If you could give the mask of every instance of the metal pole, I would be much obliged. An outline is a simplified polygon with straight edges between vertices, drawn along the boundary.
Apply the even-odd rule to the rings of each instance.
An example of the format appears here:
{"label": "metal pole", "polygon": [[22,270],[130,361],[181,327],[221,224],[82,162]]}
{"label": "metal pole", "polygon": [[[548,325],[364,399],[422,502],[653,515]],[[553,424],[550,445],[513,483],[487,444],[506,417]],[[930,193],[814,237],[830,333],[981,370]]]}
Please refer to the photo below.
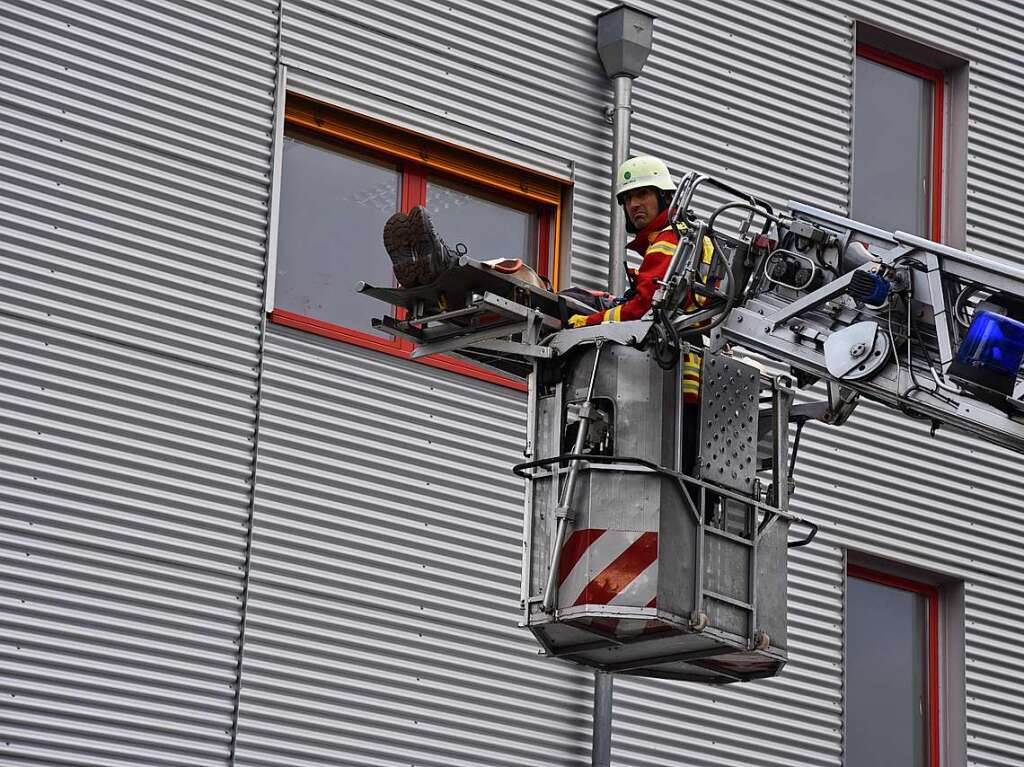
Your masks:
{"label": "metal pole", "polygon": [[619,167],[628,157],[630,144],[630,133],[632,77],[628,75],[620,75],[613,78],[614,99],[611,114],[613,129],[613,150],[610,245],[609,250],[609,292],[615,295],[620,295],[626,290],[626,277],[622,264],[625,236],[625,218],[621,207],[615,198],[616,175]]}
{"label": "metal pole", "polygon": [[594,678],[593,740],[592,745],[592,767],[611,767],[611,739],[612,717],[613,674],[601,671],[595,671]]}
{"label": "metal pole", "polygon": [[[578,476],[580,463],[580,459],[571,459],[572,461],[556,514],[558,519],[555,537],[551,550],[549,571],[541,608],[547,612],[552,612],[555,608],[558,579],[557,579],[561,555],[568,529],[575,516],[571,507],[574,491]],[[594,367],[591,376],[586,401],[579,406],[578,429],[572,454],[579,455],[582,451],[593,415],[593,395],[597,372],[604,341],[599,339],[596,344]]]}

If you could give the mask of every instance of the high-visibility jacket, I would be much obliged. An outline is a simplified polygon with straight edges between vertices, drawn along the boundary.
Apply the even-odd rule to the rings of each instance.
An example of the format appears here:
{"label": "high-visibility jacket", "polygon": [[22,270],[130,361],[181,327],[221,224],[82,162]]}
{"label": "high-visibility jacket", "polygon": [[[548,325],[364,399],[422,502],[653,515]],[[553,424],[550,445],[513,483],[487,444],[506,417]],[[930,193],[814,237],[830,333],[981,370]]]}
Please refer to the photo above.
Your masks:
{"label": "high-visibility jacket", "polygon": [[[634,240],[628,244],[627,248],[643,255],[643,260],[637,274],[631,296],[622,303],[610,309],[593,313],[587,317],[585,325],[595,325],[610,322],[624,322],[641,318],[650,308],[658,283],[664,276],[678,244],[678,238],[668,220],[668,213],[665,209],[645,227],[638,232]],[[699,396],[700,372],[700,356],[688,352],[683,359],[683,385],[684,401],[696,402]],[[683,307],[685,312],[694,312],[707,301],[703,296],[695,296],[692,291],[687,294]],[[713,247],[709,238],[704,238],[702,263],[710,265],[713,255]]]}

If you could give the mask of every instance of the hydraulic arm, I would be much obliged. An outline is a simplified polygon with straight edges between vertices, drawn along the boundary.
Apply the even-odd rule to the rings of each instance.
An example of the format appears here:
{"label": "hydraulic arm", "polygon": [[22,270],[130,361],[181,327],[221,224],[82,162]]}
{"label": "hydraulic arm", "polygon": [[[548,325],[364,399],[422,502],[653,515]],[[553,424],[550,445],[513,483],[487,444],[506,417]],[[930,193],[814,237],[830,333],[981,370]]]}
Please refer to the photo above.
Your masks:
{"label": "hydraulic arm", "polygon": [[[791,203],[787,213],[775,216],[769,207],[750,198],[721,206],[703,221],[688,209],[695,189],[711,180],[689,175],[677,194],[678,218],[696,235],[683,240],[657,300],[656,316],[668,317],[676,333],[694,326],[693,318],[672,309],[686,289],[710,293],[704,315],[712,314],[712,350],[727,343],[754,351],[792,368],[799,387],[823,380],[828,384],[830,400],[814,415],[832,423],[843,423],[860,395],[918,417],[928,418],[1016,450],[1024,451],[1024,409],[1020,372],[1024,348],[1024,271],[903,232],[891,233],[808,206]],[[712,238],[720,258],[709,280],[698,279],[694,243],[701,232]],[[734,236],[718,233],[718,216],[737,207],[747,214]],[[760,218],[762,231],[751,234],[751,222]]]}

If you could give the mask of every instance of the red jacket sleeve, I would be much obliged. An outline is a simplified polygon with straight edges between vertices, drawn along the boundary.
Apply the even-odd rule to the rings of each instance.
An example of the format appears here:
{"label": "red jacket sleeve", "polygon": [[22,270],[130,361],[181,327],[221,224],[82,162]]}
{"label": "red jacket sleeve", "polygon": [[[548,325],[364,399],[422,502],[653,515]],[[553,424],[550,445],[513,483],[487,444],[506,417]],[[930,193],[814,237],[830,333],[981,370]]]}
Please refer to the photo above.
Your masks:
{"label": "red jacket sleeve", "polygon": [[663,278],[674,253],[677,239],[671,230],[659,234],[647,248],[637,276],[634,294],[629,300],[611,309],[589,315],[586,321],[586,325],[595,325],[604,322],[629,321],[639,319],[650,309],[653,297],[659,286],[658,281]]}

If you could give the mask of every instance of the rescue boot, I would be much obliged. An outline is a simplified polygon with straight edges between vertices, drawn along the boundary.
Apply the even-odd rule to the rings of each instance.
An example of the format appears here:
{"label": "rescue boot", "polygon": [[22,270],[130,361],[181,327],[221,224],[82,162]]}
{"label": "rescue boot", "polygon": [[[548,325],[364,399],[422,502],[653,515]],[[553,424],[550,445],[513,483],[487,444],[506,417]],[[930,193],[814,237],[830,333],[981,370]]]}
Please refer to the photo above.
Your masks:
{"label": "rescue boot", "polygon": [[422,270],[422,265],[413,246],[409,233],[411,226],[408,213],[398,212],[388,218],[383,229],[383,242],[386,250],[392,261],[394,274],[400,286],[407,288],[420,284],[420,274]]}
{"label": "rescue boot", "polygon": [[453,265],[458,256],[438,237],[425,207],[416,206],[408,214],[398,213],[391,216],[385,224],[383,232],[384,245],[393,263],[393,270],[400,285],[407,288],[431,283],[446,269]]}

